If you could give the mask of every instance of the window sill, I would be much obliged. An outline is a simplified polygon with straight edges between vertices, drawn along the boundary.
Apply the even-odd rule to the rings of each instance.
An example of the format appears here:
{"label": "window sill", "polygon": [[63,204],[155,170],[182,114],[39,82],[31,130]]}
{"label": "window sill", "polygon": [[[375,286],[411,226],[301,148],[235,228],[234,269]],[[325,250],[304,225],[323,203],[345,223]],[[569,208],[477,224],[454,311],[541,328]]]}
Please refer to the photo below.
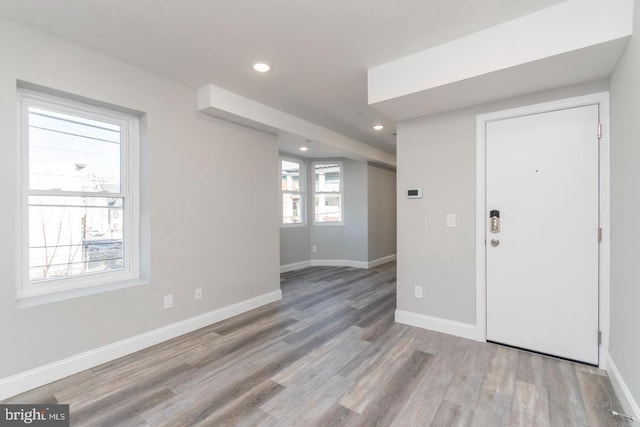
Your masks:
{"label": "window sill", "polygon": [[313,225],[316,226],[344,226],[344,222],[314,222]]}
{"label": "window sill", "polygon": [[149,284],[149,280],[141,278],[114,282],[95,286],[66,290],[62,291],[23,297],[18,296],[16,300],[16,308],[20,309],[53,303],[76,298],[132,287]]}
{"label": "window sill", "polygon": [[281,224],[280,228],[296,228],[305,227],[308,225],[304,223],[292,223],[290,224]]}

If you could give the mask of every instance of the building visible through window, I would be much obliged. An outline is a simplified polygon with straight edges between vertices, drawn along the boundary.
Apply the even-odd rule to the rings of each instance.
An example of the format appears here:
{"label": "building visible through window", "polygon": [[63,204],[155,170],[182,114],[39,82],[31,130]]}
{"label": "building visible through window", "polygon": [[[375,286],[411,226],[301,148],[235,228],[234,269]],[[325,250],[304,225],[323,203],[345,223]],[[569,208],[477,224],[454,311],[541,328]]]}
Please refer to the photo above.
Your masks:
{"label": "building visible through window", "polygon": [[281,158],[281,182],[282,204],[282,224],[305,224],[304,214],[305,210],[304,189],[304,164],[301,160],[285,158]]}
{"label": "building visible through window", "polygon": [[342,217],[342,162],[314,163],[314,221],[317,223],[342,223]]}
{"label": "building visible through window", "polygon": [[[137,156],[130,156],[135,150],[130,137],[132,124],[137,127],[137,118],[39,94],[25,92],[21,94],[22,113],[21,120],[23,155],[23,179],[27,180],[25,199],[26,205],[23,211],[23,245],[26,241],[26,290],[31,286],[40,287],[42,294],[47,292],[43,286],[48,282],[69,279],[74,280],[96,274],[117,273],[102,281],[121,279],[123,273],[130,277],[136,274],[136,255],[134,250],[137,226],[136,202],[131,198],[132,187],[136,185]],[[80,281],[68,284],[78,288]]]}

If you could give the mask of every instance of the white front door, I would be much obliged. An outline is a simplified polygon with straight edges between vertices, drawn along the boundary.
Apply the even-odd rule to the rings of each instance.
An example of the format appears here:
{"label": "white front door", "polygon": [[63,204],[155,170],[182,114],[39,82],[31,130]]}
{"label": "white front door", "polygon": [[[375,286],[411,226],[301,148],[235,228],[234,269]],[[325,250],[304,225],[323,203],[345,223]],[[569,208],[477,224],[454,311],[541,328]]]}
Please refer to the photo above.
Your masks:
{"label": "white front door", "polygon": [[[599,119],[598,104],[494,121],[486,123],[486,238],[487,340],[592,364],[598,364],[598,314],[599,144],[597,130]],[[499,211],[499,232],[491,232],[490,211]]]}

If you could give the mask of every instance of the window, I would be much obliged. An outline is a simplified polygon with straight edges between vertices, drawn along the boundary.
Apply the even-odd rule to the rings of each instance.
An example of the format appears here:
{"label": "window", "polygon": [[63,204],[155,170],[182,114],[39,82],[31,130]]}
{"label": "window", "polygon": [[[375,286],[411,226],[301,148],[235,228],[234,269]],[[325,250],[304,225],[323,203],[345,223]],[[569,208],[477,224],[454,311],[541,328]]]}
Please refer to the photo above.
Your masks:
{"label": "window", "polygon": [[305,224],[304,174],[304,162],[300,160],[296,159],[281,157],[281,182],[282,204],[282,225]]}
{"label": "window", "polygon": [[22,163],[22,237],[21,241],[22,267],[19,298],[134,279],[138,277],[138,201],[133,196],[138,194],[139,164],[138,121],[136,117],[39,93],[21,90],[19,94]]}
{"label": "window", "polygon": [[342,223],[342,162],[323,162],[313,164],[314,174],[314,195],[315,201],[314,219],[315,223]]}

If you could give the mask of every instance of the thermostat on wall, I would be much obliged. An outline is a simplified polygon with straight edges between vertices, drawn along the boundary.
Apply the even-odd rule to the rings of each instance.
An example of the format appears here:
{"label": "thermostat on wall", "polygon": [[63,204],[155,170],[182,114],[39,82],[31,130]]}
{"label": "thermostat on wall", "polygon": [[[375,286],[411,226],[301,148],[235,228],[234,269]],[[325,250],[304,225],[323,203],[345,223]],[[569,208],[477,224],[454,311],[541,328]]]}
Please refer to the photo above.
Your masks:
{"label": "thermostat on wall", "polygon": [[411,188],[407,189],[407,198],[422,198],[423,190],[422,188]]}

